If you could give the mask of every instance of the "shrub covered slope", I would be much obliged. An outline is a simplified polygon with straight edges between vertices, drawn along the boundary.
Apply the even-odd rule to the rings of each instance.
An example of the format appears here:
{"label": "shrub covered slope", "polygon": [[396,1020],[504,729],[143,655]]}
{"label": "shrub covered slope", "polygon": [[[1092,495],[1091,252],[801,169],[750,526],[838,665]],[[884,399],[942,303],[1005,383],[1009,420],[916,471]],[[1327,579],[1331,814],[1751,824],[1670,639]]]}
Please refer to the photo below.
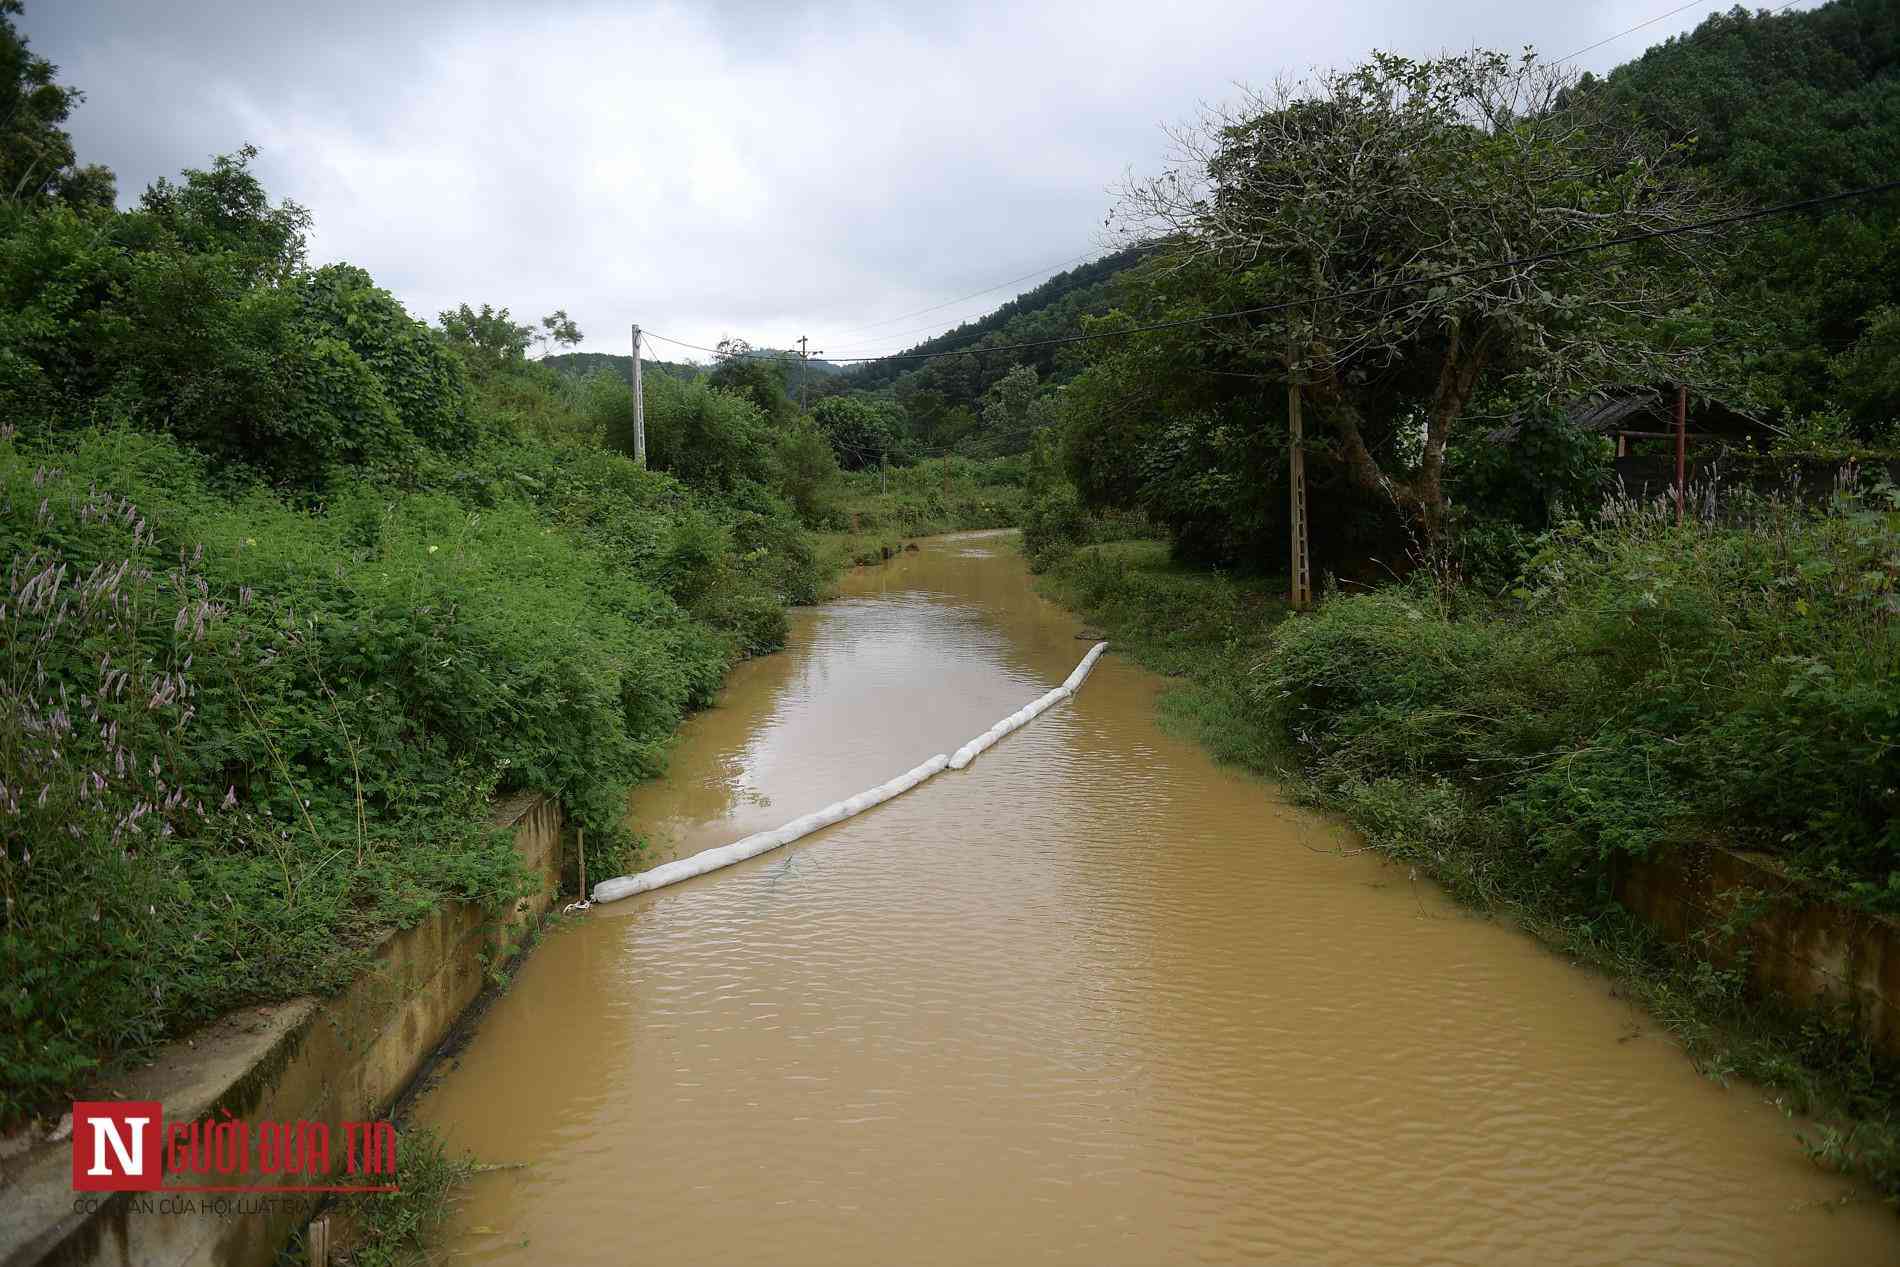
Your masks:
{"label": "shrub covered slope", "polygon": [[242,154],[153,189],[129,212],[50,201],[0,208],[0,538],[10,563],[0,605],[0,956],[0,1124],[32,1114],[186,1026],[238,1005],[331,986],[348,977],[380,934],[451,896],[500,904],[514,896],[518,872],[507,837],[487,827],[492,797],[526,787],[559,796],[601,866],[625,865],[633,841],[621,824],[629,785],[658,771],[682,714],[709,701],[734,659],[783,644],[786,604],[813,601],[822,579],[805,531],[783,495],[783,451],[751,402],[694,382],[649,380],[653,471],[614,451],[626,394],[563,379],[526,359],[531,330],[486,307],[425,326],[358,268],[304,265],[301,209],[268,201]]}

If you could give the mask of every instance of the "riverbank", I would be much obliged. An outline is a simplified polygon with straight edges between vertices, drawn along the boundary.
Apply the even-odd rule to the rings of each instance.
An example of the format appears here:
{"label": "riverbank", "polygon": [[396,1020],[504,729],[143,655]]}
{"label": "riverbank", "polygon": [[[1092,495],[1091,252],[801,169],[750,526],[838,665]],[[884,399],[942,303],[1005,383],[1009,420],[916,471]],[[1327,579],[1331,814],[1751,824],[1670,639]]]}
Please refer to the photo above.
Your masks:
{"label": "riverbank", "polygon": [[[1661,1033],[1598,982],[1496,922],[1466,918],[1434,886],[1410,884],[1325,816],[1263,796],[1261,785],[1156,725],[1160,678],[1112,650],[1081,691],[960,770],[776,852],[675,887],[596,908],[541,945],[415,1111],[452,1152],[512,1166],[475,1176],[444,1229],[443,1254],[496,1264],[686,1259],[729,1262],[1115,1262],[1444,1259],[1574,1262],[1662,1255],[1683,1263],[1864,1263],[1892,1256],[1896,1227],[1876,1204],[1827,1209],[1858,1190],[1787,1147],[1784,1119],[1756,1097],[1724,1094],[1693,1073]],[[956,745],[1064,678],[1096,630],[1038,592],[1005,534],[942,537],[841,578],[839,599],[794,611],[786,652],[741,665],[714,706],[687,721],[665,777],[635,791],[631,810],[658,847],[685,857],[818,808]],[[640,1212],[605,1238],[572,1211],[622,1206],[634,1191]]]}
{"label": "riverbank", "polygon": [[1023,458],[976,460],[951,457],[933,459],[906,466],[842,473],[825,495],[827,506],[820,526],[813,534],[817,556],[832,580],[846,567],[874,565],[892,557],[913,539],[953,532],[1012,527],[1021,524],[1028,502]]}
{"label": "riverbank", "polygon": [[1803,1145],[1815,1159],[1863,1176],[1889,1201],[1900,1200],[1900,1084],[1850,1026],[1752,995],[1736,965],[1718,966],[1697,947],[1671,944],[1616,903],[1610,883],[1582,886],[1496,832],[1479,832],[1435,780],[1325,781],[1289,741],[1284,714],[1262,704],[1263,667],[1280,652],[1274,631],[1287,609],[1266,583],[1175,567],[1159,542],[1083,548],[1051,562],[1041,581],[1044,592],[1094,621],[1119,651],[1179,681],[1158,705],[1165,724],[1199,741],[1222,759],[1283,784],[1307,802],[1343,813],[1380,852],[1437,880],[1464,903],[1529,931],[1561,954],[1604,971],[1616,990],[1654,1014],[1702,1072],[1719,1081],[1742,1078],[1770,1088],[1785,1113],[1814,1123],[1800,1133]]}
{"label": "riverbank", "polygon": [[321,494],[281,490],[159,434],[115,428],[52,436],[0,436],[0,548],[12,558],[0,613],[0,882],[6,901],[0,973],[22,989],[0,1020],[0,1130],[11,1131],[144,1060],[162,1043],[235,1008],[339,991],[361,974],[379,940],[456,900],[506,910],[523,882],[508,840],[487,822],[493,800],[521,789],[554,791],[601,871],[632,853],[623,818],[628,787],[659,772],[680,719],[711,700],[733,663],[783,643],[786,606],[816,599],[823,574],[797,524],[697,490],[598,447],[489,434],[481,445],[422,461],[404,482],[331,469]]}
{"label": "riverbank", "polygon": [[[116,1192],[74,1200],[72,1142],[55,1130],[0,1158],[0,1178],[10,1198],[0,1208],[0,1260],[9,1266],[210,1262],[252,1265],[293,1260],[281,1250],[331,1187],[376,1186],[343,1157],[351,1125],[386,1119],[397,1099],[494,992],[514,951],[532,940],[558,900],[564,832],[560,807],[549,797],[525,794],[495,808],[490,822],[532,884],[512,909],[499,915],[478,903],[449,901],[372,948],[366,969],[336,995],[241,1009],[154,1051],[150,1061],[118,1075],[90,1098],[157,1103],[171,1132],[195,1123],[242,1123],[256,1145],[199,1154],[168,1141],[164,1192]],[[440,1150],[405,1129],[392,1157],[397,1193],[358,1194],[346,1203],[368,1230],[356,1263],[407,1261],[394,1251],[415,1245],[415,1229],[398,1225],[445,1173]],[[287,1168],[299,1179],[278,1173],[262,1140],[269,1125],[310,1122],[333,1142],[331,1149]]]}

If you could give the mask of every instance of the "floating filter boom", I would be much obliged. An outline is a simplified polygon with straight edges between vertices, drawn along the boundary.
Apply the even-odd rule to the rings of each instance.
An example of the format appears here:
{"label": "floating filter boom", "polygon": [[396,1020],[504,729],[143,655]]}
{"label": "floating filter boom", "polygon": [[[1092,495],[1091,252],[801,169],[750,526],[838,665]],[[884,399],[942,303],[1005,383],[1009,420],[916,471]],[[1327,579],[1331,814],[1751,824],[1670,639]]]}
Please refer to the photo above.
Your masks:
{"label": "floating filter boom", "polygon": [[854,816],[914,788],[946,768],[962,770],[991,745],[1032,720],[1054,704],[1073,695],[1107,647],[1107,642],[1095,644],[1063,684],[1002,720],[949,756],[940,754],[889,781],[775,828],[637,874],[604,880],[593,889],[592,900],[597,903],[610,902],[663,887],[717,870],[787,845],[814,832]]}

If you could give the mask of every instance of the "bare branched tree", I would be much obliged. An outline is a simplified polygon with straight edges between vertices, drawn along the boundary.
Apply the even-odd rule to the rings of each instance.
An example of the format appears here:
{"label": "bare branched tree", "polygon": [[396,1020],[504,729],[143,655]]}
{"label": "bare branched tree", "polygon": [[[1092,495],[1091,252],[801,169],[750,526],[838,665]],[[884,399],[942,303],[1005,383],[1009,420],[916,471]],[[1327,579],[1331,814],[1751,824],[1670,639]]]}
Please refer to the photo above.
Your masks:
{"label": "bare branched tree", "polygon": [[[1665,325],[1703,292],[1716,240],[1702,233],[1386,290],[1376,289],[1468,267],[1683,225],[1725,210],[1686,177],[1680,150],[1600,108],[1603,97],[1535,58],[1482,51],[1424,62],[1382,53],[1360,67],[1278,85],[1170,131],[1174,151],[1160,175],[1124,182],[1112,230],[1127,241],[1167,239],[1180,267],[1210,266],[1237,284],[1226,292],[1251,306],[1298,301],[1287,311],[1209,327],[1213,337],[1299,382],[1356,483],[1391,497],[1434,544],[1446,527],[1442,476],[1448,438],[1488,376],[1552,396],[1584,385],[1674,377],[1686,353]],[[1423,450],[1404,465],[1375,458],[1373,442],[1407,417],[1422,423]]]}

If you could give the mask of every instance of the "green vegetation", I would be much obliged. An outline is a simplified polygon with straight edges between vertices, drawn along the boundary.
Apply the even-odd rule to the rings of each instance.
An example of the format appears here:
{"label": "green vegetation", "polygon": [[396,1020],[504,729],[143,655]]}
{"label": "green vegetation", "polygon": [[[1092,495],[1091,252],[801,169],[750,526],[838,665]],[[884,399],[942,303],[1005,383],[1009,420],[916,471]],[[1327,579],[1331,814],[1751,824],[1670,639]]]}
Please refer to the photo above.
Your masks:
{"label": "green vegetation", "polygon": [[[306,265],[307,211],[267,197],[246,150],[152,187],[126,212],[76,195],[92,178],[76,167],[0,205],[0,543],[10,558],[0,613],[0,924],[0,1126],[41,1112],[180,1031],[233,1007],[341,985],[382,936],[451,897],[501,906],[521,882],[509,839],[487,825],[493,797],[523,787],[557,794],[602,873],[629,866],[637,843],[621,824],[628,787],[657,773],[682,715],[710,701],[733,661],[783,645],[786,605],[813,601],[826,578],[796,509],[804,479],[756,402],[701,380],[649,379],[653,471],[623,457],[627,395],[531,362],[532,348],[571,345],[579,333],[560,311],[530,325],[491,305],[462,305],[425,326],[359,268]],[[72,95],[8,117],[40,154],[68,155],[56,125]],[[3,19],[0,40],[27,89],[41,72]]]}
{"label": "green vegetation", "polygon": [[1114,278],[1143,255],[1141,247],[1117,252],[1057,274],[985,316],[913,346],[909,354],[931,356],[930,360],[876,361],[847,370],[846,381],[857,390],[888,394],[902,405],[919,439],[927,444],[955,443],[958,425],[966,425],[993,386],[1018,365],[1032,369],[1044,381],[1064,382],[1086,363],[1076,345],[1052,345],[1017,353],[971,354],[1002,345],[1033,342],[1076,333],[1087,316],[1101,315],[1112,307]]}
{"label": "green vegetation", "polygon": [[1259,579],[1186,566],[1170,561],[1166,544],[1146,539],[1086,546],[1045,561],[1041,585],[1052,597],[1087,616],[1120,653],[1130,655],[1144,666],[1179,680],[1160,700],[1161,717],[1170,730],[1200,742],[1221,759],[1258,773],[1278,773],[1278,752],[1270,728],[1248,691],[1255,671],[1268,652],[1274,626],[1287,609],[1283,592]]}
{"label": "green vegetation", "polygon": [[[658,771],[679,719],[710,700],[732,662],[783,643],[787,605],[814,601],[831,565],[884,559],[910,535],[1017,524],[1043,582],[1145,663],[1184,681],[1162,705],[1170,725],[1349,814],[1376,846],[1621,978],[1713,1073],[1755,1076],[1825,1120],[1814,1151],[1900,1195],[1894,1079],[1846,1030],[1745,997],[1741,974],[1649,938],[1613,902],[1619,862],[1710,841],[1755,847],[1844,902],[1900,912],[1895,615],[1900,612],[1900,497],[1873,478],[1816,507],[1843,459],[1890,462],[1900,453],[1900,202],[1889,196],[1717,233],[1673,231],[1722,212],[1881,181],[1900,142],[1900,11],[1891,0],[1841,0],[1804,13],[1719,15],[1600,80],[1485,50],[1422,61],[1384,54],[1188,123],[1166,170],[1124,187],[1116,221],[1129,244],[895,360],[845,369],[727,340],[710,367],[652,361],[644,398],[651,471],[632,463],[628,358],[567,352],[581,335],[562,311],[525,323],[493,304],[462,303],[425,325],[357,267],[307,263],[308,211],[267,197],[245,148],[115,207],[112,173],[80,164],[62,125],[81,98],[18,38],[0,0],[0,535],[12,559],[0,608],[0,982],[0,1125],[11,1125],[218,1010],[345,981],[377,938],[448,898],[505,903],[519,877],[485,810],[494,794],[531,786],[559,795],[603,874],[628,867],[637,844],[619,823],[629,785]],[[1578,425],[1578,401],[1681,382],[1761,423],[1719,466],[1764,489],[1804,474],[1802,502],[1698,494],[1689,522],[1612,494],[1613,437]],[[1300,399],[1320,610],[1285,623],[1274,572],[1289,553],[1288,382]],[[1538,265],[1441,274],[1540,251]],[[1568,255],[1610,237],[1653,233],[1643,244]],[[999,351],[1086,330],[1116,337]]]}
{"label": "green vegetation", "polygon": [[956,531],[1009,527],[1021,524],[1026,502],[1025,467],[1020,459],[973,460],[948,458],[848,473],[828,487],[814,522],[819,525],[823,552],[833,565],[869,565],[893,556],[911,538]]}
{"label": "green vegetation", "polygon": [[[1657,46],[1594,85],[1619,109],[1664,137],[1691,145],[1694,164],[1725,186],[1764,206],[1874,184],[1893,178],[1892,156],[1900,150],[1900,26],[1892,0],[1837,0],[1811,10],[1772,14],[1737,8],[1708,17],[1692,34]],[[1846,431],[1864,440],[1886,436],[1900,411],[1900,397],[1889,371],[1896,349],[1895,305],[1900,305],[1900,204],[1890,198],[1839,205],[1820,214],[1769,222],[1741,236],[1722,285],[1738,306],[1718,313],[1716,326],[1727,392],[1789,422],[1834,413]]]}
{"label": "green vegetation", "polygon": [[[1573,81],[1535,61],[1481,53],[1421,63],[1386,55],[1190,124],[1169,170],[1126,187],[1119,215],[1154,251],[1112,280],[1116,309],[1086,323],[1103,332],[1257,306],[1266,313],[1085,344],[1089,361],[1056,398],[1055,469],[1038,468],[1025,514],[1025,548],[1048,588],[1145,663],[1182,680],[1162,701],[1164,720],[1220,755],[1347,815],[1375,847],[1608,974],[1657,1014],[1707,1073],[1762,1081],[1788,1112],[1816,1117],[1809,1151],[1900,1200],[1900,1079],[1841,1016],[1791,1012],[1746,990],[1747,971],[1714,944],[1665,945],[1616,904],[1613,880],[1627,860],[1713,844],[1761,851],[1820,895],[1873,912],[1900,912],[1900,595],[1900,495],[1884,475],[1841,470],[1846,459],[1893,469],[1900,412],[1893,374],[1895,199],[1875,199],[1722,235],[1696,235],[1393,293],[1378,285],[1890,178],[1900,12],[1887,0],[1845,0],[1802,14],[1724,14],[1601,80]],[[1612,437],[1578,427],[1576,403],[1606,390],[1677,382],[1753,415],[1767,443],[1708,453],[1727,481],[1692,489],[1688,516],[1616,492]],[[1312,543],[1326,597],[1312,614],[1282,621],[1284,582],[1252,579],[1288,557],[1287,380],[1301,384]],[[1100,544],[1106,516],[1142,514],[1168,541]]]}
{"label": "green vegetation", "polygon": [[[1900,833],[1893,816],[1900,777],[1900,631],[1891,560],[1900,552],[1900,494],[1887,485],[1814,514],[1754,501],[1728,522],[1675,524],[1672,506],[1615,503],[1593,531],[1572,520],[1547,537],[1511,593],[1501,599],[1427,580],[1327,601],[1313,617],[1282,626],[1249,689],[1321,792],[1380,821],[1379,805],[1428,806],[1447,837],[1491,840],[1542,887],[1575,889],[1580,900],[1605,894],[1616,860],[1706,841],[1761,850],[1841,899],[1873,910],[1900,911]],[[1469,877],[1476,896],[1505,877],[1488,872]]]}
{"label": "green vegetation", "polygon": [[[452,1156],[443,1141],[430,1128],[405,1125],[401,1131],[395,1179],[400,1191],[392,1193],[359,1194],[343,1198],[330,1208],[340,1247],[352,1267],[406,1267],[434,1262],[436,1240],[451,1211],[458,1191],[485,1168],[470,1156]],[[279,1258],[280,1263],[307,1263],[306,1247],[298,1240]]]}

